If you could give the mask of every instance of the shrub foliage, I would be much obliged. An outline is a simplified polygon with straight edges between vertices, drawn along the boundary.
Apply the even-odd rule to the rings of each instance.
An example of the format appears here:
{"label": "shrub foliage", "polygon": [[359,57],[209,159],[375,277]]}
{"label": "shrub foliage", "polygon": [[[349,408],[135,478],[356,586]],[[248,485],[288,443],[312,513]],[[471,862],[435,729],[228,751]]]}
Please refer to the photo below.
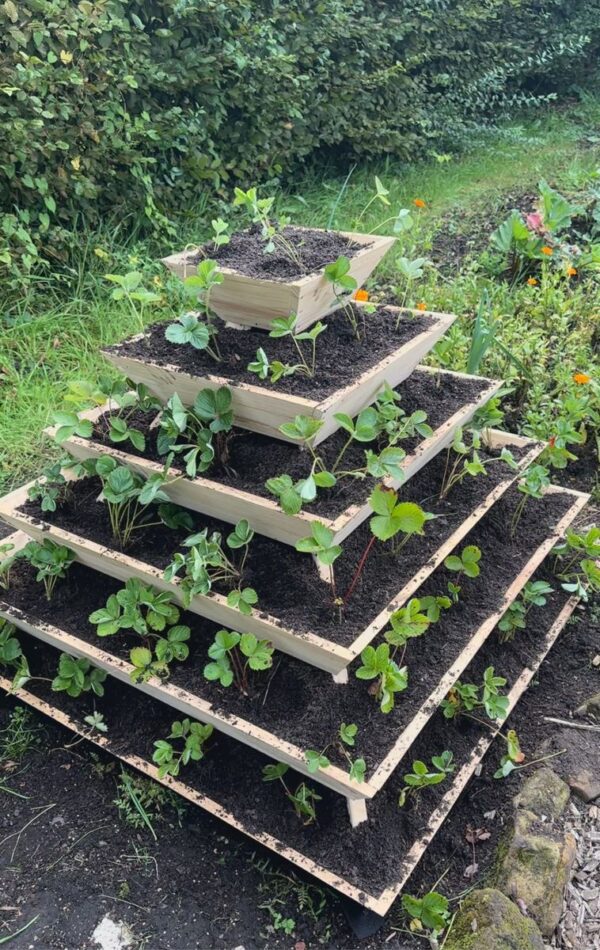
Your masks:
{"label": "shrub foliage", "polygon": [[279,178],[320,149],[334,149],[345,157],[391,154],[406,159],[451,145],[477,125],[554,89],[556,76],[562,85],[583,80],[599,46],[600,0],[127,0],[5,0],[0,7],[0,263],[26,271],[39,257],[61,259],[77,216],[93,225],[113,211],[163,229],[176,208],[191,205],[204,188],[230,194],[234,184]]}

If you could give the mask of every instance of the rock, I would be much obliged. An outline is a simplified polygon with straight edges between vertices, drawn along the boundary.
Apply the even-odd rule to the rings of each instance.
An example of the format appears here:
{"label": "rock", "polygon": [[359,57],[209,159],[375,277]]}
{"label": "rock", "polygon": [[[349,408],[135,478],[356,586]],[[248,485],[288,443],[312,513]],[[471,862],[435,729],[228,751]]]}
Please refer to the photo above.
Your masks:
{"label": "rock", "polygon": [[568,782],[570,787],[574,794],[587,803],[591,802],[600,796],[600,775],[595,775],[588,770],[582,770],[573,776],[569,776]]}
{"label": "rock", "polygon": [[506,852],[498,869],[495,883],[507,895],[515,901],[523,901],[529,913],[537,923],[544,936],[550,936],[556,928],[561,917],[565,890],[569,882],[571,870],[576,854],[576,842],[572,834],[553,834],[546,832],[543,825],[541,834],[535,813],[519,809],[515,815],[514,824]]}
{"label": "rock", "polygon": [[592,696],[582,704],[575,710],[575,715],[579,717],[592,716],[600,718],[600,691]]}
{"label": "rock", "polygon": [[558,818],[564,810],[569,799],[569,787],[558,775],[549,768],[543,767],[538,770],[526,780],[520,792],[514,797],[513,802],[516,808],[529,811],[539,818],[552,819]]}
{"label": "rock", "polygon": [[498,890],[487,888],[473,891],[463,902],[444,946],[445,950],[543,950],[544,944],[541,933],[533,920],[523,915],[515,904]]}

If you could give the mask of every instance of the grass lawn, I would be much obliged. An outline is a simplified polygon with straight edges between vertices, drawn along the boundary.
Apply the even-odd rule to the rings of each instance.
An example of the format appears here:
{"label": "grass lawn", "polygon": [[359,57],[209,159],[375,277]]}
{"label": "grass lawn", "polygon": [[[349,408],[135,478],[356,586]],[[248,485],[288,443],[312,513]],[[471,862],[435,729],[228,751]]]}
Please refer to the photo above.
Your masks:
{"label": "grass lawn", "polygon": [[[279,198],[278,210],[305,224],[370,231],[401,207],[410,208],[416,224],[381,265],[370,289],[376,298],[394,302],[422,302],[430,309],[455,311],[461,317],[431,359],[451,369],[466,369],[474,315],[483,290],[490,294],[489,317],[496,321],[497,339],[480,366],[481,373],[508,378],[512,383],[509,424],[550,438],[557,411],[552,399],[577,370],[593,374],[598,358],[600,287],[597,274],[569,281],[563,274],[548,277],[535,287],[522,282],[513,287],[488,271],[481,258],[490,234],[514,206],[529,211],[540,177],[570,197],[600,189],[600,136],[593,134],[600,121],[600,101],[593,101],[549,113],[537,121],[510,126],[460,159],[442,155],[428,164],[400,165],[390,159],[370,168],[354,169],[344,187],[345,175],[315,172]],[[121,239],[121,225],[108,226],[100,233],[82,233],[79,252],[60,273],[48,272],[17,298],[14,291],[5,293],[0,310],[0,491],[5,491],[39,471],[56,450],[39,434],[54,410],[61,407],[70,383],[107,372],[98,347],[121,339],[148,323],[181,311],[181,294],[177,281],[167,279],[157,258],[173,249],[172,239],[146,241]],[[140,314],[110,296],[113,286],[104,279],[107,272],[122,274],[132,270],[144,271],[146,286],[161,293],[161,300]],[[182,216],[180,245],[206,236],[206,217],[197,208]],[[422,279],[407,289],[399,262],[403,256],[430,258]],[[363,211],[373,195],[375,173],[389,191],[389,209],[376,201]],[[415,197],[426,202],[423,209],[413,207]]]}

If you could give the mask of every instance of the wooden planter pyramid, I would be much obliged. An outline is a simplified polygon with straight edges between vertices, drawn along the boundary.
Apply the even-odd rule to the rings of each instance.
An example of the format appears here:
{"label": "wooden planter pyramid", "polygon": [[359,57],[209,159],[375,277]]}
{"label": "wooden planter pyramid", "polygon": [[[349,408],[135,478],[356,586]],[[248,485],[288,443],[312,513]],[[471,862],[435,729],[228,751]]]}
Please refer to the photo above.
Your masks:
{"label": "wooden planter pyramid", "polygon": [[[467,682],[489,664],[501,672],[506,657],[495,633],[498,623],[588,500],[588,495],[559,488],[550,488],[536,510],[535,540],[516,538],[509,556],[486,559],[486,542],[506,526],[516,480],[541,450],[540,444],[494,429],[484,433],[484,447],[493,452],[507,446],[515,452],[517,470],[499,464],[477,482],[477,492],[463,483],[427,529],[432,543],[413,546],[389,561],[387,583],[378,587],[366,577],[354,596],[369,603],[357,620],[349,612],[343,624],[315,609],[314,601],[331,593],[309,556],[297,554],[294,545],[318,519],[333,531],[335,543],[352,543],[368,530],[368,494],[330,518],[315,516],[310,509],[290,516],[263,495],[225,485],[208,473],[193,479],[174,475],[168,491],[173,502],[188,509],[199,528],[247,519],[259,538],[258,558],[277,563],[291,596],[280,605],[266,583],[250,616],[243,616],[219,590],[195,596],[187,608],[193,638],[189,665],[201,673],[184,681],[176,663],[169,678],[132,682],[132,665],[113,637],[98,639],[30,603],[22,604],[9,587],[0,603],[0,617],[18,627],[24,652],[40,665],[56,664],[59,651],[85,659],[108,674],[105,697],[94,701],[110,726],[106,736],[92,731],[84,719],[90,702],[63,699],[35,679],[17,694],[23,701],[153,778],[342,893],[379,914],[387,912],[492,743],[496,730],[474,727],[460,740],[450,780],[420,797],[418,822],[398,809],[398,790],[414,759],[439,754],[427,741],[440,727],[439,705],[458,678]],[[465,596],[460,634],[453,635],[443,619],[425,634],[437,648],[437,661],[426,666],[389,716],[362,715],[362,708],[376,709],[367,684],[354,676],[364,648],[380,642],[391,613],[414,597],[445,590],[444,558],[480,541],[483,583],[495,578],[496,588],[488,603]],[[117,548],[97,532],[104,513],[98,500],[98,519],[63,521],[60,514],[31,509],[27,485],[0,500],[0,518],[16,529],[9,541],[17,552],[31,539],[50,539],[74,551],[81,580],[74,597],[86,597],[85,578],[100,575],[109,591],[133,577],[171,594],[174,601],[184,603],[178,580],[164,580],[164,557],[156,550],[149,561]],[[332,409],[354,415],[374,400],[382,384],[411,386],[411,379],[433,380],[439,372],[416,366],[454,318],[434,314],[431,331],[410,352],[373,369],[324,405],[306,400],[288,407],[269,384],[236,388],[234,425],[282,439],[277,426],[300,412],[326,420],[324,440],[336,430]],[[290,703],[287,716],[267,722],[268,689],[261,704],[218,693],[201,676],[207,646],[219,626],[268,639],[278,651],[269,690],[288,692]],[[499,383],[478,379],[478,396],[467,395],[473,378],[449,373],[453,387],[465,386],[465,400],[405,457],[402,491],[429,500],[453,436],[498,389]],[[151,757],[152,741],[165,735],[158,725],[185,716],[215,727],[210,772],[199,763],[184,767],[179,778],[160,778]],[[509,710],[513,709],[575,608],[576,600],[556,593],[532,636],[525,659],[514,652],[507,690]],[[291,812],[288,820],[270,819],[276,787],[262,783],[262,766],[281,761],[320,794],[327,818],[305,827]],[[301,281],[294,300],[273,297],[267,286],[242,309],[226,295],[214,307],[227,321],[263,326],[262,319],[310,303],[311,322],[325,313],[331,301]],[[355,751],[367,760],[365,780],[353,779],[347,760],[332,749],[329,763],[314,771],[306,752],[322,747],[322,720],[337,706],[361,720]],[[189,404],[201,387],[229,384],[228,380],[184,377],[170,368],[114,355],[109,358],[135,382],[144,382],[163,402],[175,391]],[[156,460],[73,434],[63,446],[77,459],[108,456],[148,477],[163,468]],[[376,872],[363,855],[367,836],[381,854],[392,851],[393,859]],[[147,724],[145,736],[134,738],[122,731],[128,716]],[[370,271],[386,242],[377,238],[370,246],[371,258],[356,262]],[[66,470],[67,485],[75,492],[82,478]],[[110,406],[81,414],[96,423]],[[173,269],[184,267],[178,255],[166,261]],[[303,585],[312,578],[314,596]],[[411,667],[412,641],[405,660]]]}

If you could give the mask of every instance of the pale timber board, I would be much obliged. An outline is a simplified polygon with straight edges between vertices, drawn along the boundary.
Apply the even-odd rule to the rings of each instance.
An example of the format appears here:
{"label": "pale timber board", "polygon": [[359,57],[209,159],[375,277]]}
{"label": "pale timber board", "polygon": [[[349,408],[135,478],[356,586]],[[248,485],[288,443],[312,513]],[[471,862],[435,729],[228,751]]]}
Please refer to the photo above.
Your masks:
{"label": "pale timber board", "polygon": [[[238,382],[215,374],[193,376],[168,363],[161,365],[122,353],[118,350],[102,351],[105,358],[127,377],[137,383],[142,383],[164,403],[176,392],[184,404],[192,405],[200,389],[227,386],[232,392],[232,406],[236,425],[284,441],[290,441],[278,429],[283,423],[292,421],[297,414],[313,416],[322,420],[324,424],[315,437],[316,446],[340,427],[334,413],[343,411],[353,416],[374,401],[385,381],[393,388],[405,380],[415,369],[420,361],[442,337],[456,319],[454,315],[432,312],[410,311],[432,319],[432,325],[371,367],[350,384],[320,400],[285,394],[270,387]],[[143,339],[144,334],[138,334],[133,340]],[[386,308],[401,313],[400,308]]]}
{"label": "pale timber board", "polygon": [[[309,510],[302,511],[295,515],[287,515],[275,501],[248,491],[222,485],[208,475],[188,479],[179,471],[173,468],[168,471],[172,482],[164,488],[173,502],[187,508],[233,524],[245,518],[257,533],[292,546],[300,539],[310,534],[312,522],[319,521],[335,533],[332,543],[339,544],[372,513],[368,501],[368,491],[362,504],[350,506],[334,519],[316,515]],[[457,429],[467,424],[478,410],[497,392],[502,383],[492,382],[481,394],[477,400],[467,403],[436,429],[431,437],[423,440],[413,452],[405,458],[400,466],[403,472],[403,479],[386,479],[386,483],[395,488],[402,486],[433,458],[451,443]],[[60,444],[78,459],[109,455],[124,465],[146,476],[164,472],[161,463],[141,458],[115,446],[73,435]],[[108,401],[100,407],[80,412],[79,418],[95,422],[112,407]],[[50,438],[54,438],[59,427],[53,426],[44,431]]]}
{"label": "pale timber board", "polygon": [[[554,489],[554,492],[570,494],[574,502],[546,539],[538,547],[507,589],[501,605],[478,626],[460,653],[443,675],[365,783],[357,784],[350,779],[348,772],[333,765],[312,775],[313,779],[348,797],[370,799],[381,789],[436,711],[442,700],[493,632],[502,616],[585,505],[590,496],[563,489]],[[306,775],[311,775],[305,765],[305,750],[245,719],[218,713],[211,704],[196,694],[153,678],[149,683],[133,685],[182,713],[212,724],[234,738],[268,755],[271,748],[276,757]],[[131,664],[60,629],[38,621],[25,613],[0,600],[0,614],[21,628],[56,647],[86,658],[126,683],[130,683]],[[312,748],[313,744],[309,735],[306,748]],[[345,688],[332,684],[331,689]]]}
{"label": "pale timber board", "polygon": [[[273,852],[326,885],[382,916],[386,914],[404,887],[493,742],[497,732],[491,732],[478,741],[469,759],[454,776],[452,784],[430,816],[424,832],[414,843],[401,862],[396,881],[378,894],[372,894],[346,880],[266,832],[249,831],[241,820],[214,800],[193,789],[180,780],[169,777],[159,778],[157,766],[136,755],[113,751],[110,737],[90,734],[84,725],[23,688],[16,694],[20,700],[76,734],[81,736],[147,776],[176,792],[184,798]],[[578,602],[576,598],[570,598],[550,627],[536,656],[520,675],[508,694],[508,714],[512,712],[571,616]],[[6,677],[0,677],[0,688],[10,693],[11,683]]]}

